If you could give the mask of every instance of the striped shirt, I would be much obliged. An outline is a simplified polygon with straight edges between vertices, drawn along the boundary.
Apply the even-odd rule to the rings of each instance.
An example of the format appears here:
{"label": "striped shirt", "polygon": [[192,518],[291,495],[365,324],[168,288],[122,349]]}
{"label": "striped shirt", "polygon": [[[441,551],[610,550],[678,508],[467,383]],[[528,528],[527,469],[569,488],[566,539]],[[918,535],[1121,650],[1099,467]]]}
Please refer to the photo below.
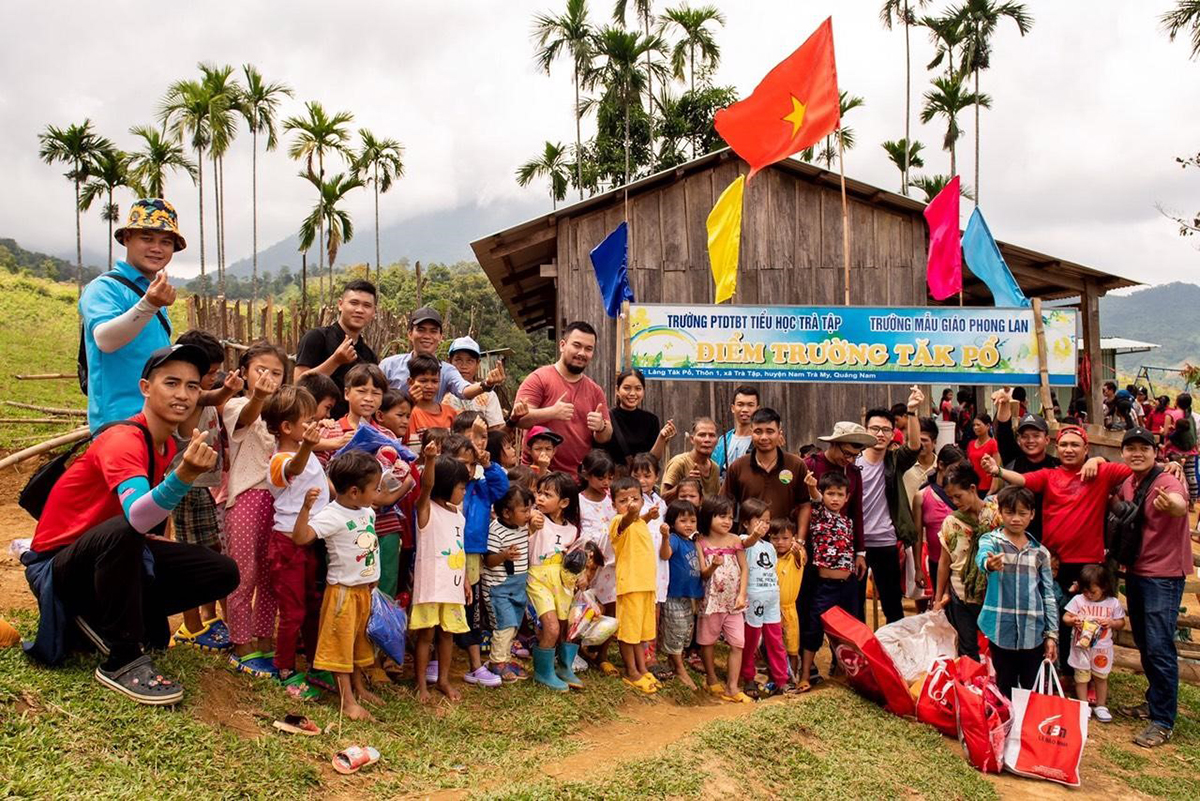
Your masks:
{"label": "striped shirt", "polygon": [[[1007,650],[1024,650],[1042,647],[1046,638],[1057,639],[1059,613],[1054,591],[1055,582],[1052,577],[1049,551],[1030,537],[1024,548],[1018,549],[1000,529],[982,535],[976,559],[979,570],[987,573],[987,587],[982,609],[978,618],[978,627],[992,644]],[[987,571],[986,562],[988,556],[996,553],[1003,554],[1004,562],[1001,571]]]}
{"label": "striped shirt", "polygon": [[[510,563],[513,565],[512,575],[525,574],[528,569],[529,533],[526,525],[515,529],[507,526],[498,519],[491,522],[487,542],[487,554],[499,553],[509,546],[517,546],[521,555]],[[493,587],[503,583],[510,574],[503,563],[492,568],[484,564],[481,571],[481,580],[484,587]]]}

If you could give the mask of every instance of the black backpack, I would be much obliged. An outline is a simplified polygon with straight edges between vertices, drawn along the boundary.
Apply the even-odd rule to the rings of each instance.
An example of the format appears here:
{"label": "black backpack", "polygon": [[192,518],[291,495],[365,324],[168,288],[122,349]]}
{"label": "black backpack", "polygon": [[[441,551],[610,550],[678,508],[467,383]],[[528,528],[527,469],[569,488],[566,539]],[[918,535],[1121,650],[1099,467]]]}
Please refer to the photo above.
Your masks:
{"label": "black backpack", "polygon": [[33,473],[19,495],[18,504],[34,518],[40,519],[52,489],[66,471],[72,459],[81,448],[91,442],[103,432],[112,427],[122,425],[136,426],[142,432],[147,449],[149,470],[148,481],[154,473],[154,449],[152,435],[146,426],[133,420],[119,420],[104,424],[92,436],[79,441],[60,454],[53,458]]}
{"label": "black backpack", "polygon": [[[88,392],[88,366],[83,323],[81,322],[80,326],[79,341],[77,357],[77,374],[81,392],[86,396]],[[114,280],[128,288],[137,294],[139,298],[144,297],[144,291],[133,282],[116,271],[101,274],[98,279],[107,278]],[[171,333],[170,325],[161,309],[155,314],[169,338]]]}
{"label": "black backpack", "polygon": [[1127,567],[1135,563],[1141,551],[1143,536],[1143,508],[1153,482],[1164,471],[1156,465],[1138,485],[1131,501],[1125,501],[1114,498],[1110,505],[1106,518],[1105,533],[1105,546],[1110,560]]}

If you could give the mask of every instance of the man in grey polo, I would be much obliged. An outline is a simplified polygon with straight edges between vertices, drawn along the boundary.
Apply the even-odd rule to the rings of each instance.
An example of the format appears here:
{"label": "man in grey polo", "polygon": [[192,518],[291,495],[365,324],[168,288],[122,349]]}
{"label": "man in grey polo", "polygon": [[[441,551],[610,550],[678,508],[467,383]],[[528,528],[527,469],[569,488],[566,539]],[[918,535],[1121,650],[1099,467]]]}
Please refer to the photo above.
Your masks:
{"label": "man in grey polo", "polygon": [[[437,350],[443,339],[443,323],[441,315],[434,309],[423,307],[411,313],[408,334],[411,352],[387,357],[379,365],[393,389],[406,390],[408,383],[408,362],[414,355],[423,355],[437,358]],[[441,367],[438,390],[435,400],[440,403],[445,394],[451,394],[460,399],[469,400],[485,392],[490,392],[504,381],[506,376],[502,364],[497,364],[482,382],[471,383],[464,379],[458,369],[448,362],[441,362]]]}

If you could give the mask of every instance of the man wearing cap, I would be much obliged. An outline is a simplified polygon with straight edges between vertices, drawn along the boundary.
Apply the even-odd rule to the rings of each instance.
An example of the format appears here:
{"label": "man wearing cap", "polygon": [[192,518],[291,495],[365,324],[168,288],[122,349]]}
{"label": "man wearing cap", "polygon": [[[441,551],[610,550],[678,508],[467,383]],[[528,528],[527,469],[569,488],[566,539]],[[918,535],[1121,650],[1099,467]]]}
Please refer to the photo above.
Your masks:
{"label": "man wearing cap", "polygon": [[84,290],[79,301],[83,340],[87,364],[88,423],[93,433],[106,422],[128,418],[142,409],[142,397],[135,379],[151,353],[170,344],[171,326],[166,309],[175,301],[176,291],[169,282],[166,269],[174,254],[187,246],[179,232],[176,212],[172,205],[161,199],[139,199],[131,207],[127,224],[114,232],[114,239],[126,248],[125,259],[117,261],[112,270],[92,280]]}
{"label": "man wearing cap", "polygon": [[137,414],[106,427],[52,485],[28,551],[21,558],[28,582],[38,600],[41,617],[37,637],[27,651],[50,666],[60,663],[71,645],[81,643],[75,628],[89,639],[105,659],[95,670],[96,680],[138,702],[153,705],[172,705],[182,699],[182,688],[159,672],[142,647],[165,648],[170,637],[166,617],[224,597],[238,585],[238,570],[233,560],[207,547],[162,539],[166,518],[189,490],[194,479],[213,467],[218,456],[201,431],[194,430],[178,467],[168,472],[167,467],[177,452],[172,433],[193,411],[199,398],[201,377],[210,367],[209,355],[196,345],[176,345],[154,351],[142,366],[138,387],[144,403]]}
{"label": "man wearing cap", "polygon": [[[407,390],[408,381],[408,362],[413,356],[422,355],[437,358],[437,351],[443,339],[443,323],[441,315],[433,308],[423,307],[411,313],[408,334],[411,352],[387,357],[379,364],[393,389]],[[483,393],[491,391],[506,379],[502,362],[490,371],[484,381],[473,383],[465,379],[456,367],[448,362],[442,362],[438,389],[434,400],[439,403],[448,393],[462,400],[470,400]]]}
{"label": "man wearing cap", "polygon": [[[451,393],[444,401],[458,412],[473,410],[482,414],[489,430],[503,430],[506,425],[498,397],[495,392],[485,391],[468,400],[459,398]],[[481,349],[477,342],[469,336],[456,338],[452,343],[448,355],[448,360],[468,384],[475,383],[481,359]]]}
{"label": "man wearing cap", "polygon": [[1147,726],[1133,741],[1147,749],[1163,744],[1171,738],[1177,712],[1179,678],[1175,634],[1186,578],[1194,568],[1188,529],[1188,491],[1181,481],[1166,472],[1155,471],[1156,443],[1154,434],[1143,427],[1136,427],[1125,432],[1122,441],[1122,458],[1133,474],[1119,487],[1118,496],[1125,501],[1132,501],[1142,481],[1150,481],[1141,512],[1142,540],[1139,554],[1133,564],[1127,566],[1126,593],[1130,623],[1148,685],[1143,703],[1121,712],[1148,721]]}
{"label": "man wearing cap", "polygon": [[[303,335],[297,347],[294,379],[298,379],[311,370],[330,377],[336,384],[340,392],[344,392],[344,379],[349,370],[358,363],[378,364],[378,357],[366,342],[362,333],[375,318],[377,303],[377,289],[371,282],[360,279],[347,283],[338,302],[338,318],[331,325],[311,329]],[[348,407],[345,398],[339,398],[331,411],[332,419],[339,419],[347,413]]]}
{"label": "man wearing cap", "polygon": [[[1001,389],[991,395],[995,409],[994,422],[994,431],[1001,463],[1008,469],[1024,475],[1043,468],[1051,469],[1059,466],[1060,462],[1058,458],[1047,453],[1049,442],[1048,425],[1043,417],[1032,414],[1026,414],[1020,417],[1014,434],[1011,422],[1015,402],[1009,390]],[[1029,535],[1040,542],[1042,538],[1042,496],[1038,495],[1035,513],[1028,529]]]}

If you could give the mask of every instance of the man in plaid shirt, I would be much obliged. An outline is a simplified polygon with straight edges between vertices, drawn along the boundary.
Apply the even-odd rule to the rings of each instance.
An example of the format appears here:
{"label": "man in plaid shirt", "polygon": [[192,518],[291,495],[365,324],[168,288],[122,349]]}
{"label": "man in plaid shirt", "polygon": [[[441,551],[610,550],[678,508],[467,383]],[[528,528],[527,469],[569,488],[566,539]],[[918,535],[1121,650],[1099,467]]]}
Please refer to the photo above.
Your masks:
{"label": "man in plaid shirt", "polygon": [[1003,527],[981,536],[976,559],[979,569],[987,573],[987,589],[978,622],[979,629],[987,638],[999,688],[1008,697],[1015,686],[1031,689],[1042,659],[1054,661],[1057,656],[1059,612],[1055,598],[1049,551],[1025,533],[1034,515],[1036,500],[1030,490],[1008,485],[996,497]]}

